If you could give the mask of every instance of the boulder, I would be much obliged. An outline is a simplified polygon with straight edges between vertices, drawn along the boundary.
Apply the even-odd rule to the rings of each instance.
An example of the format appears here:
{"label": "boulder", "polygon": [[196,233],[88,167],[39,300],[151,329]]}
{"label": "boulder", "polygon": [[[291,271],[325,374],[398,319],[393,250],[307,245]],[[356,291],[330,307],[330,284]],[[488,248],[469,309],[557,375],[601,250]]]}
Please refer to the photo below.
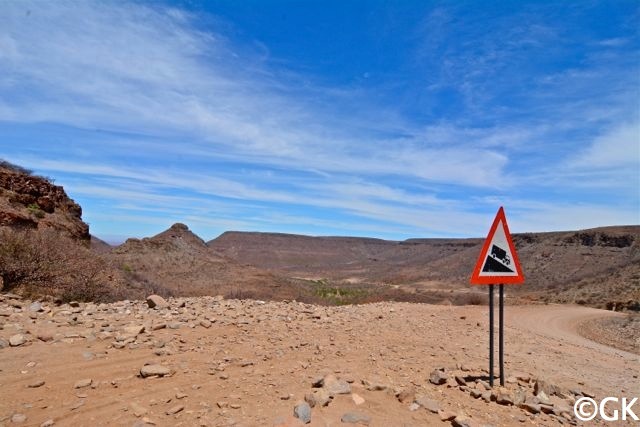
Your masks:
{"label": "boulder", "polygon": [[169,306],[168,302],[165,299],[158,295],[151,295],[149,296],[148,296],[146,301],[149,307],[152,308],[158,309],[165,308]]}

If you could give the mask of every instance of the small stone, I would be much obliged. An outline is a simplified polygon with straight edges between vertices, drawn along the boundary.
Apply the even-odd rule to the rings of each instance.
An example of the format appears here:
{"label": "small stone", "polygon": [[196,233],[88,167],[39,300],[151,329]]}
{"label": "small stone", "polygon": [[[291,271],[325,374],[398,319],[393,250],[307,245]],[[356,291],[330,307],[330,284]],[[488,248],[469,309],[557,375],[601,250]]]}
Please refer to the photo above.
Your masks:
{"label": "small stone", "polygon": [[427,410],[435,414],[437,414],[440,410],[440,405],[438,401],[422,396],[419,397],[414,401]]}
{"label": "small stone", "polygon": [[123,328],[123,331],[126,336],[131,336],[135,337],[145,331],[145,326],[143,325],[130,325]]}
{"label": "small stone", "polygon": [[486,390],[491,390],[491,386],[485,381],[481,380],[479,380],[478,379],[477,384],[481,386]]}
{"label": "small stone", "polygon": [[322,388],[311,393],[305,395],[305,401],[312,407],[317,407],[327,406],[331,401],[333,397],[331,393],[327,389]]}
{"label": "small stone", "polygon": [[33,302],[29,307],[29,311],[34,312],[39,312],[43,311],[43,308],[41,303],[37,302]]}
{"label": "small stone", "polygon": [[209,320],[202,320],[198,323],[203,327],[205,328],[209,328],[213,325],[212,324]]}
{"label": "small stone", "polygon": [[165,299],[158,295],[151,295],[149,296],[148,296],[146,301],[150,309],[151,308],[159,309],[168,307],[169,305]]}
{"label": "small stone", "polygon": [[537,414],[540,413],[541,409],[539,404],[528,403],[526,402],[519,406],[521,408],[533,414]]}
{"label": "small stone", "polygon": [[414,402],[410,404],[408,409],[413,412],[414,411],[418,410],[420,407],[420,405],[415,402]]}
{"label": "small stone", "polygon": [[457,375],[454,377],[457,384],[461,386],[465,386],[467,385],[465,379],[461,376]]}
{"label": "small stone", "polygon": [[306,424],[311,423],[311,408],[307,402],[299,402],[294,408],[294,416],[299,419]]}
{"label": "small stone", "polygon": [[431,372],[429,380],[432,384],[439,385],[445,384],[447,380],[448,376],[447,375],[444,371],[439,369],[436,369]]}
{"label": "small stone", "polygon": [[365,399],[361,397],[361,396],[355,393],[352,393],[351,397],[352,397],[353,402],[358,406],[364,403],[365,403]]}
{"label": "small stone", "polygon": [[25,335],[21,334],[15,334],[17,335],[12,335],[9,339],[9,343],[11,347],[15,347],[20,346],[26,343],[27,341]]}
{"label": "small stone", "polygon": [[184,410],[184,405],[176,405],[170,408],[166,411],[166,415],[173,415],[180,412]]}
{"label": "small stone", "polygon": [[525,402],[527,397],[525,389],[519,388],[514,392],[513,397],[513,403],[515,406],[519,406]]}
{"label": "small stone", "polygon": [[34,381],[28,384],[28,388],[38,388],[44,385],[45,383],[45,381],[41,379],[37,379],[39,380],[34,380]]}
{"label": "small stone", "polygon": [[49,419],[40,424],[40,427],[51,427],[56,424],[55,423],[53,419]]}
{"label": "small stone", "polygon": [[356,412],[348,412],[343,414],[341,418],[341,422],[344,423],[359,424],[367,426],[371,423],[371,417],[365,414]]}
{"label": "small stone", "polygon": [[132,411],[136,417],[141,417],[147,414],[149,412],[146,408],[135,402],[130,403],[130,407]]}
{"label": "small stone", "polygon": [[398,400],[402,403],[411,402],[413,402],[415,398],[415,388],[413,387],[409,387],[402,389],[396,396]]}
{"label": "small stone", "polygon": [[498,404],[505,405],[513,405],[514,401],[513,397],[507,389],[503,387],[499,387],[496,396],[496,401]]}
{"label": "small stone", "polygon": [[536,396],[540,403],[549,404],[551,403],[549,398],[545,392],[544,391],[540,391]]}
{"label": "small stone", "polygon": [[472,419],[467,416],[463,414],[458,414],[452,421],[452,426],[455,427],[475,427],[478,425]]}
{"label": "small stone", "polygon": [[537,379],[534,384],[534,394],[537,395],[541,392],[544,392],[547,396],[551,396],[554,392],[554,388],[552,384],[551,384],[545,380],[539,379]]}
{"label": "small stone", "polygon": [[74,386],[75,389],[85,388],[91,386],[92,383],[92,379],[88,378],[86,379],[82,379],[77,381]]}
{"label": "small stone", "polygon": [[155,376],[163,377],[171,374],[171,369],[162,365],[144,365],[140,370],[140,374],[142,378],[145,378]]}
{"label": "small stone", "polygon": [[241,405],[237,403],[233,403],[229,405],[230,408],[235,409],[240,409],[241,407]]}
{"label": "small stone", "polygon": [[19,413],[15,413],[17,414],[13,414],[11,418],[11,422],[15,424],[19,424],[23,423],[27,420],[27,416],[23,414]]}
{"label": "small stone", "polygon": [[333,395],[338,394],[351,394],[351,388],[349,383],[343,380],[337,378],[331,374],[324,377],[323,382],[323,388]]}
{"label": "small stone", "polygon": [[182,399],[188,397],[188,395],[186,393],[182,392],[176,392],[175,396],[177,400],[178,399]]}

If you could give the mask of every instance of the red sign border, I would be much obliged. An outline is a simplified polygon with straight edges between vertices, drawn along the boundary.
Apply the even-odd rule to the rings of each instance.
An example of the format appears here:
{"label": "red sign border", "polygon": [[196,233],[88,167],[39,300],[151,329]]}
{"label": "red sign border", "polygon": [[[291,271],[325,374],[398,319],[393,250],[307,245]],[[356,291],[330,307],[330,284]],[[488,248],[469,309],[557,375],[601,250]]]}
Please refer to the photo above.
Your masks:
{"label": "red sign border", "polygon": [[[503,207],[501,206],[498,211],[485,241],[472,275],[469,282],[473,285],[508,284],[522,284],[525,280],[516,250],[511,237]],[[479,276],[489,251],[489,247],[492,241],[500,221],[502,221],[504,227],[505,235],[511,253],[513,257],[513,261],[516,268],[517,276]]]}

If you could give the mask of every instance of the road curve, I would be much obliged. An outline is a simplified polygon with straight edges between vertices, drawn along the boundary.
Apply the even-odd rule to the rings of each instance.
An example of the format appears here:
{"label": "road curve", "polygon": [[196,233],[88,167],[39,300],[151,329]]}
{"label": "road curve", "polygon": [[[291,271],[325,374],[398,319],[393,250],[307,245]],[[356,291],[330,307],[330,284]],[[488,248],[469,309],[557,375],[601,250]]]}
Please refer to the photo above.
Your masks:
{"label": "road curve", "polygon": [[585,321],[599,318],[614,317],[621,317],[625,314],[610,311],[581,306],[549,304],[551,305],[519,306],[510,306],[505,308],[505,322],[511,327],[554,339],[558,339],[584,348],[589,348],[603,353],[620,356],[628,360],[639,360],[640,356],[593,341],[582,336],[578,332],[578,326]]}

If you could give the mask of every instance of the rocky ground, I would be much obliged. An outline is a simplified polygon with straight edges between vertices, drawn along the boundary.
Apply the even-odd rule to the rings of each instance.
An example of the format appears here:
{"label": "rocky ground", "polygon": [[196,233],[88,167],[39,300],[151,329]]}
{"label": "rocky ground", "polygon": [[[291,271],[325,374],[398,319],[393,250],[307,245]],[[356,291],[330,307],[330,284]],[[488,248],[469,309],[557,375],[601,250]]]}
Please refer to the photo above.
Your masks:
{"label": "rocky ground", "polygon": [[459,307],[401,303],[381,303],[358,306],[322,307],[293,302],[267,302],[211,297],[126,301],[110,304],[55,304],[31,302],[6,293],[0,297],[0,425],[244,426],[328,426],[351,425],[390,426],[549,426],[582,424],[573,417],[572,403],[581,396],[639,396],[638,355],[588,341],[575,333],[579,319],[613,316],[617,313],[572,306],[506,307],[506,388],[487,387],[487,307]]}

